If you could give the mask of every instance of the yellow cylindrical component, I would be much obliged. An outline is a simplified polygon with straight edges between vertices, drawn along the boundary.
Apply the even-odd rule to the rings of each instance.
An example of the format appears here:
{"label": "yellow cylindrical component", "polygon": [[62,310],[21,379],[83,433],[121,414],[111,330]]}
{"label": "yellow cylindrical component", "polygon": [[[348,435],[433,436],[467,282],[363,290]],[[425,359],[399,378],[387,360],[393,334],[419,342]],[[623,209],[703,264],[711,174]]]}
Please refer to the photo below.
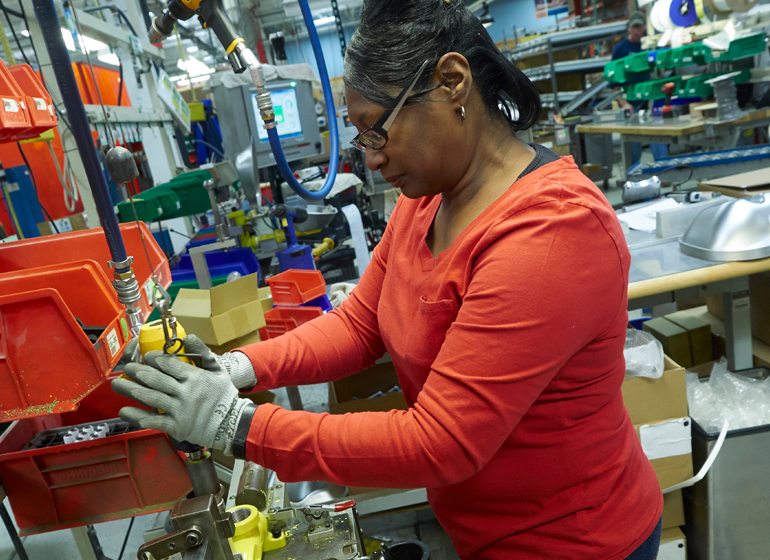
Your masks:
{"label": "yellow cylindrical component", "polygon": [[[139,347],[141,355],[143,356],[152,351],[164,351],[165,338],[163,329],[162,320],[158,320],[146,324],[141,327],[139,338]],[[176,331],[177,338],[183,339],[186,335],[185,329],[177,322]],[[176,347],[171,348],[169,352],[173,354],[185,352],[183,347],[180,342]],[[181,358],[184,362],[192,363],[188,358]]]}
{"label": "yellow cylindrical component", "polygon": [[228,45],[226,49],[226,53],[229,55],[230,54],[234,51],[238,44],[243,43],[245,43],[245,40],[241,37],[237,37]]}
{"label": "yellow cylindrical component", "polygon": [[233,554],[241,554],[243,560],[261,560],[263,553],[282,548],[286,546],[286,536],[284,532],[277,538],[269,534],[266,516],[253,505],[241,505],[227,510],[232,514],[235,525],[235,534],[229,541]]}
{"label": "yellow cylindrical component", "polygon": [[335,244],[333,239],[329,238],[325,238],[321,243],[315,245],[312,251],[313,257],[319,257],[335,248]]}

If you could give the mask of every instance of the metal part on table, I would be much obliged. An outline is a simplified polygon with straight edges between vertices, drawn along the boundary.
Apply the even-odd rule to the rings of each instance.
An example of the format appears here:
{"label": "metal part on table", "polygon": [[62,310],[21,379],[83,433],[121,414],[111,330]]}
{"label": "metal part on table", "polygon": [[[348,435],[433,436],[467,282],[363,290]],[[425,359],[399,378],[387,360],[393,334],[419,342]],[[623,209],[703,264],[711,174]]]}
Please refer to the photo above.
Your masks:
{"label": "metal part on table", "polygon": [[220,509],[213,494],[181,500],[175,504],[170,516],[173,532],[144,544],[139,549],[138,556],[139,560],[159,560],[177,554],[182,554],[185,560],[234,560],[227,539],[234,535],[235,527],[231,515]]}
{"label": "metal part on table", "polygon": [[707,81],[706,83],[712,85],[716,102],[718,106],[717,113],[717,117],[720,121],[737,119],[742,114],[737,99],[737,92],[734,77],[740,73],[732,72]]}
{"label": "metal part on table", "polygon": [[261,511],[266,511],[267,505],[268,471],[263,467],[252,462],[246,462],[239,480],[235,500],[235,505],[252,505]]}
{"label": "metal part on table", "polygon": [[32,440],[25,445],[24,449],[37,449],[99,439],[120,434],[139,429],[119,419],[112,419],[104,421],[46,430],[38,433]]}
{"label": "metal part on table", "polygon": [[661,181],[656,175],[651,178],[635,182],[628,181],[624,183],[622,196],[624,204],[627,204],[646,200],[650,200],[659,196],[661,191]]}
{"label": "metal part on table", "polygon": [[770,200],[759,194],[751,199],[737,200],[704,210],[693,222],[680,241],[681,250],[686,254],[705,259],[726,262],[760,259],[770,257]]}

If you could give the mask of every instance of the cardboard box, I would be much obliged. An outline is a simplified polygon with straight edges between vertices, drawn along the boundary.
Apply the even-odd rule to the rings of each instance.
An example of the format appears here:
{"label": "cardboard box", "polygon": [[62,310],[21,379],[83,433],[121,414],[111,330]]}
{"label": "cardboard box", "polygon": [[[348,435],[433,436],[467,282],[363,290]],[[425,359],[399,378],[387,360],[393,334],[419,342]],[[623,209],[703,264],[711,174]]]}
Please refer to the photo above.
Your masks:
{"label": "cardboard box", "polygon": [[227,343],[250,334],[265,326],[264,312],[260,301],[256,274],[252,274],[233,282],[226,283],[207,290],[181,289],[172,307],[173,313],[189,333],[198,335],[207,345],[221,347]]}
{"label": "cardboard box", "polygon": [[692,362],[689,338],[687,331],[663,317],[660,317],[644,322],[644,330],[649,332],[661,342],[665,355],[670,356],[672,360],[685,367],[693,366]]}
{"label": "cardboard box", "polygon": [[[329,408],[331,413],[336,414],[367,411],[386,411],[395,409],[406,410],[408,407],[401,392],[392,392],[393,387],[399,386],[395,369],[391,361],[387,363],[378,364],[351,376],[335,381],[329,385]],[[372,398],[376,393],[381,395]]]}
{"label": "cardboard box", "polygon": [[[749,276],[752,337],[761,341],[766,344],[770,344],[770,273],[762,273]],[[706,297],[708,312],[719,320],[724,320],[724,308],[722,294],[710,295]]]}
{"label": "cardboard box", "polygon": [[[88,229],[84,213],[81,213],[54,220],[55,223],[60,233],[83,230]],[[49,221],[37,224],[40,235],[50,235],[55,233]]]}
{"label": "cardboard box", "polygon": [[691,354],[691,365],[696,365],[709,362],[713,360],[712,349],[711,329],[708,323],[686,311],[673,313],[665,316],[665,318],[686,331],[688,335]]}
{"label": "cardboard box", "polygon": [[686,541],[685,536],[678,527],[671,527],[663,530],[660,543],[657,560],[687,560]]}
{"label": "cardboard box", "polygon": [[671,528],[684,526],[685,522],[685,516],[682,490],[670,493],[664,495],[664,503],[662,519],[662,526],[664,530]]}
{"label": "cardboard box", "polygon": [[[636,377],[625,380],[621,389],[629,415],[637,430],[643,449],[650,460],[662,489],[684,481],[692,477],[693,471],[691,448],[691,421],[688,416],[685,370],[666,356],[664,366],[664,375],[659,379],[653,379]],[[679,526],[684,524],[684,513],[681,490],[664,496],[664,528]]]}
{"label": "cardboard box", "polygon": [[272,294],[269,287],[263,287],[258,289],[258,294],[259,300],[262,305],[263,312],[266,312],[273,308],[273,303]]}
{"label": "cardboard box", "polygon": [[220,355],[238,348],[262,341],[257,330],[251,333],[228,342],[220,346],[210,346],[210,349],[215,353]]}

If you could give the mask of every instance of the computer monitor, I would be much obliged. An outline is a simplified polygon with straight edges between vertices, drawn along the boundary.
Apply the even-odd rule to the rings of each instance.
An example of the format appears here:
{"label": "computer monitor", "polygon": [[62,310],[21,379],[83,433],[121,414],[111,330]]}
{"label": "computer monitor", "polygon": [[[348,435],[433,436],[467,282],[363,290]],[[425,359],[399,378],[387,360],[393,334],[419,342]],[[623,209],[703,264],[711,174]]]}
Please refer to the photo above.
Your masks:
{"label": "computer monitor", "polygon": [[[278,123],[278,131],[284,153],[288,162],[293,162],[322,154],[323,146],[316,111],[316,102],[312,94],[312,83],[304,80],[285,80],[268,81],[267,88],[271,93]],[[220,83],[213,89],[227,157],[234,160],[245,150],[251,150],[252,140],[257,140],[256,147],[259,169],[276,165],[256,102],[256,91],[253,86],[246,84],[236,87],[229,88]]]}

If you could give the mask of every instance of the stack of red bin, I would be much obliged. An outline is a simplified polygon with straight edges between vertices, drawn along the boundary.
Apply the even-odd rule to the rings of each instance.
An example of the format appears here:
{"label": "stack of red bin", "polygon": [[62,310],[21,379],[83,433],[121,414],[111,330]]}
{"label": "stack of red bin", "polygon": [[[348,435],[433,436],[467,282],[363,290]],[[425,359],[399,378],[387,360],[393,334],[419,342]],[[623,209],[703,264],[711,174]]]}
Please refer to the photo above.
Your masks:
{"label": "stack of red bin", "polygon": [[34,138],[46,131],[56,126],[57,122],[53,102],[37,75],[28,64],[22,64],[8,67],[0,61],[0,141],[7,142]]}
{"label": "stack of red bin", "polygon": [[[13,422],[0,437],[0,482],[6,491],[22,536],[159,511],[168,508],[191,489],[183,461],[164,434],[151,430],[133,430],[99,439],[47,446],[28,445],[39,432],[115,419],[121,406],[134,404],[112,392],[109,382],[130,336],[124,310],[112,288],[108,246],[101,228],[0,244],[0,422]],[[151,279],[154,275],[164,287],[170,284],[169,264],[145,224],[124,224],[120,230],[129,254],[137,255],[134,271],[143,288],[141,305],[146,317],[151,311]]]}
{"label": "stack of red bin", "polygon": [[267,281],[271,291],[274,308],[265,313],[266,326],[260,330],[260,338],[264,340],[277,337],[321,315],[330,307],[326,293],[326,283],[320,271],[314,270],[289,270],[271,277]]}

